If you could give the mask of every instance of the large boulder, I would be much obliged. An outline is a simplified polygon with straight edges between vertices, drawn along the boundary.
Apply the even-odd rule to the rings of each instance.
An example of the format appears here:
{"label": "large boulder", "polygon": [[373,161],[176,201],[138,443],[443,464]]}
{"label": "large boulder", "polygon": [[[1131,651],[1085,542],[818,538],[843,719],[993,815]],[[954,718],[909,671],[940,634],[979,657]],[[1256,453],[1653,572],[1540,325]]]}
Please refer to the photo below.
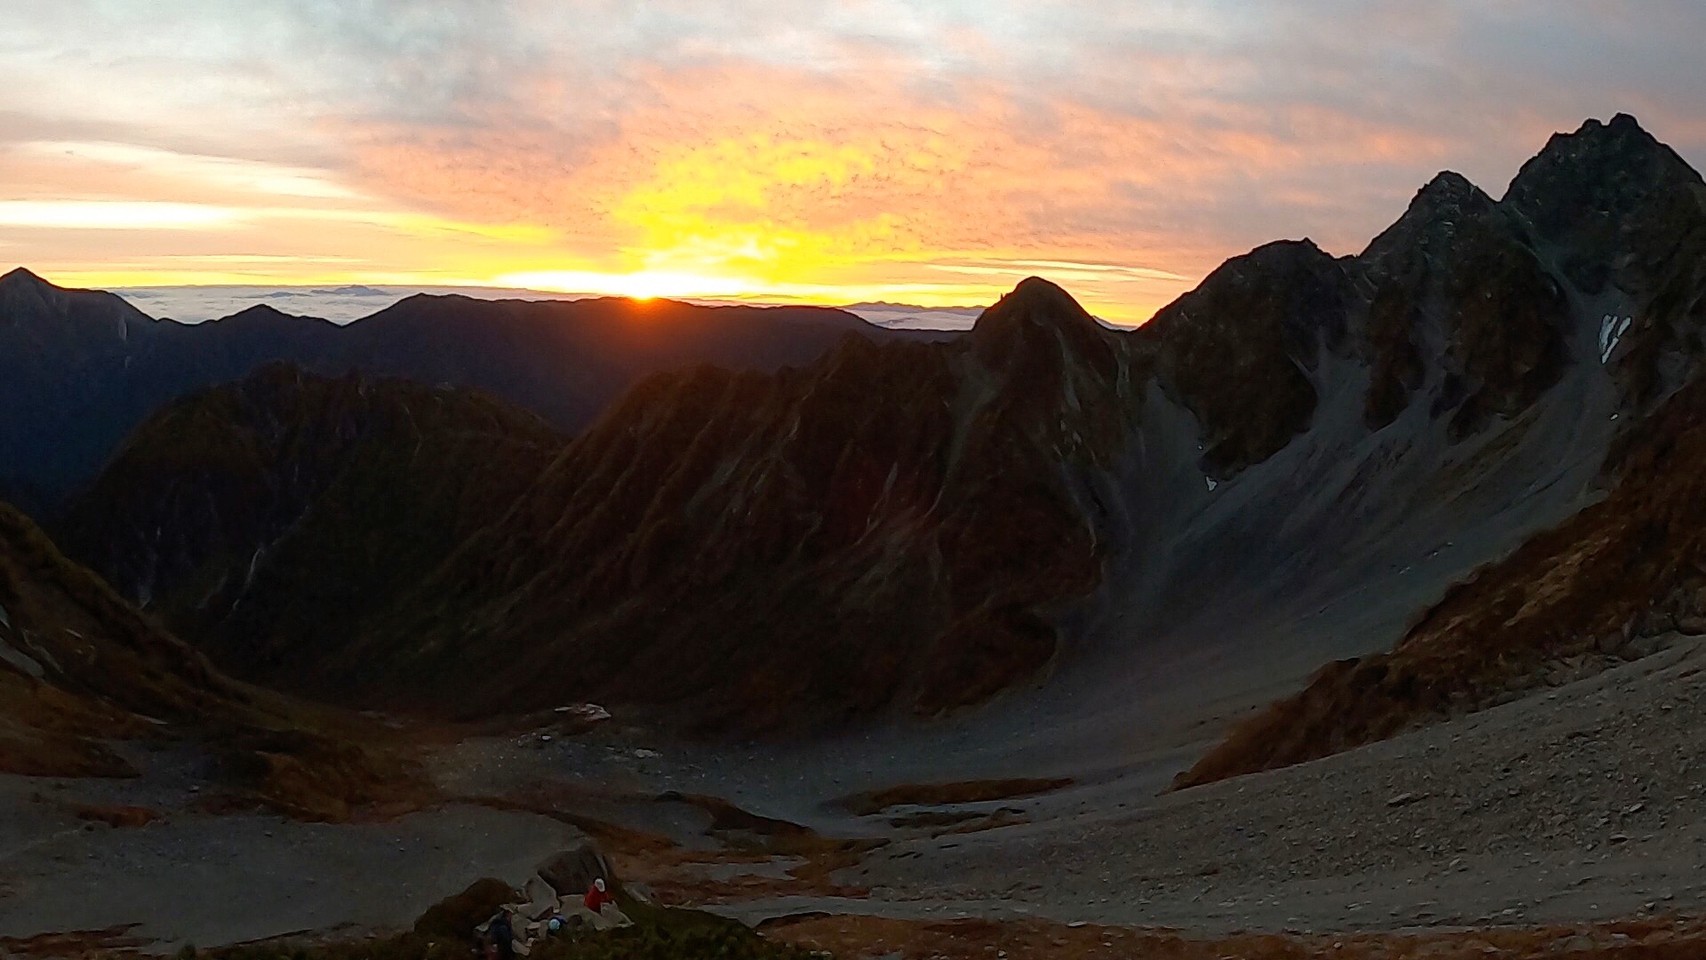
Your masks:
{"label": "large boulder", "polygon": [[561,895],[570,897],[584,894],[596,878],[603,878],[612,894],[619,892],[621,887],[610,860],[590,841],[551,856],[538,867],[537,873]]}

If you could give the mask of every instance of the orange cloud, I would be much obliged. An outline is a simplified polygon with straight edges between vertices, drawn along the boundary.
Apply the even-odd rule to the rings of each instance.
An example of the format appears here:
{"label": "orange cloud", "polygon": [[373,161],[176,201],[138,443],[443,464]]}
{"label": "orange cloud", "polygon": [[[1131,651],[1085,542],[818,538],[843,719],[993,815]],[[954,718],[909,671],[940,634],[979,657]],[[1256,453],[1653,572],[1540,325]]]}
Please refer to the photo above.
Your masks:
{"label": "orange cloud", "polygon": [[237,277],[254,282],[482,283],[512,277],[619,292],[637,290],[831,300],[987,301],[1028,271],[1054,276],[1107,317],[1138,321],[1228,256],[1275,237],[1309,235],[1330,250],[1352,252],[1398,214],[1414,189],[1442,166],[1457,167],[1492,190],[1555,129],[1630,108],[1689,156],[1699,156],[1701,75],[1692,41],[1706,19],[1697,5],[1671,4],[1644,20],[1617,16],[1616,6],[1359,4],[1311,0],[1281,5],[842,2],[723,0],[690,3],[252,4],[227,9],[164,1],[107,10],[96,36],[77,5],[41,3],[12,25],[19,56],[0,63],[0,250],[62,277]]}
{"label": "orange cloud", "polygon": [[[1130,116],[1076,102],[1020,98],[999,89],[921,92],[899,79],[843,76],[774,66],[727,64],[646,74],[646,97],[609,122],[601,136],[558,145],[538,127],[500,126],[478,137],[448,131],[423,143],[402,131],[368,145],[360,156],[371,190],[390,184],[407,197],[449,205],[453,215],[552,225],[558,240],[498,278],[506,283],[560,277],[554,286],[574,288],[608,275],[612,291],[654,286],[676,294],[729,295],[730,291],[843,300],[907,297],[929,304],[990,300],[1043,261],[1102,315],[1130,323],[1142,320],[1225,257],[1271,238],[1261,222],[1231,246],[1214,213],[1234,204],[1331,205],[1317,175],[1335,165],[1430,158],[1445,153],[1444,141],[1316,108],[1297,108],[1280,117],[1220,107],[1191,118]],[[1266,185],[1260,196],[1248,196],[1249,184]]]}

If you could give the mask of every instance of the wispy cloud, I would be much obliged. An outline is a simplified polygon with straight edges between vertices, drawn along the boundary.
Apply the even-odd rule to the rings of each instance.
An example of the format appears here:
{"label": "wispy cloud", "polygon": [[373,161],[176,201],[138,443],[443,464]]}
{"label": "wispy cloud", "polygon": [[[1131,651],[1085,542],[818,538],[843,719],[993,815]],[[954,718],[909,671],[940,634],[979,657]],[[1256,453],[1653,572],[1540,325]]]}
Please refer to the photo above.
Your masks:
{"label": "wispy cloud", "polygon": [[104,229],[149,230],[206,229],[227,227],[236,221],[235,211],[211,205],[147,201],[72,200],[0,200],[0,226],[16,228],[40,228],[62,230]]}
{"label": "wispy cloud", "polygon": [[1706,8],[1684,0],[1629,2],[1306,0],[1295,3],[1082,3],[712,0],[708,2],[280,0],[130,3],[19,0],[0,44],[0,243],[40,267],[90,279],[192,276],[199,255],[211,276],[249,280],[451,282],[554,273],[619,289],[651,283],[849,300],[911,297],[930,303],[981,302],[1029,271],[1056,275],[1107,317],[1139,320],[1227,257],[1273,237],[1309,235],[1331,250],[1352,251],[1399,213],[1412,191],[1442,166],[1459,169],[1495,193],[1551,131],[1630,109],[1694,161],[1706,156],[1706,73],[1697,67]]}

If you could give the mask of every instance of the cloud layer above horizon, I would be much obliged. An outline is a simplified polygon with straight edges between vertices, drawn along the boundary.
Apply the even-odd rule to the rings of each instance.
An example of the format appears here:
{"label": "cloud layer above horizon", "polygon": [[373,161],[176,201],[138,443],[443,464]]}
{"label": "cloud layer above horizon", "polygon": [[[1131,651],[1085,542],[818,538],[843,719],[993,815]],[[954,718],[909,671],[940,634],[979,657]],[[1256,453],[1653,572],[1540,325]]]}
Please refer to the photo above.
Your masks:
{"label": "cloud layer above horizon", "polygon": [[774,300],[984,303],[1032,272],[1060,281],[1103,317],[1138,322],[1228,257],[1273,238],[1309,236],[1334,253],[1357,252],[1438,169],[1458,169],[1495,195],[1550,133],[1624,110],[1698,166],[1706,153],[1706,73],[1697,64],[1706,8],[1689,0],[1541,2],[1076,2],[528,2],[81,2],[21,0],[0,43],[0,260],[29,265],[56,281],[118,286],[191,283],[473,284]]}

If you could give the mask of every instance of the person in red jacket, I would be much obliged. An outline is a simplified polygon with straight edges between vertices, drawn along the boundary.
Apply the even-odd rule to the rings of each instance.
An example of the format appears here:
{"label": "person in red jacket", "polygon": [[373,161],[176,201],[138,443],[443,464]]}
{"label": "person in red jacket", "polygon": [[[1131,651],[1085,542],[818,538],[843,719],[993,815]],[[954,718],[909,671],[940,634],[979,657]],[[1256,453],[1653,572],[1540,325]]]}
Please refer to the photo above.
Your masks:
{"label": "person in red jacket", "polygon": [[594,914],[601,913],[603,906],[614,902],[614,898],[607,890],[605,880],[598,877],[586,893],[584,900],[585,907]]}

